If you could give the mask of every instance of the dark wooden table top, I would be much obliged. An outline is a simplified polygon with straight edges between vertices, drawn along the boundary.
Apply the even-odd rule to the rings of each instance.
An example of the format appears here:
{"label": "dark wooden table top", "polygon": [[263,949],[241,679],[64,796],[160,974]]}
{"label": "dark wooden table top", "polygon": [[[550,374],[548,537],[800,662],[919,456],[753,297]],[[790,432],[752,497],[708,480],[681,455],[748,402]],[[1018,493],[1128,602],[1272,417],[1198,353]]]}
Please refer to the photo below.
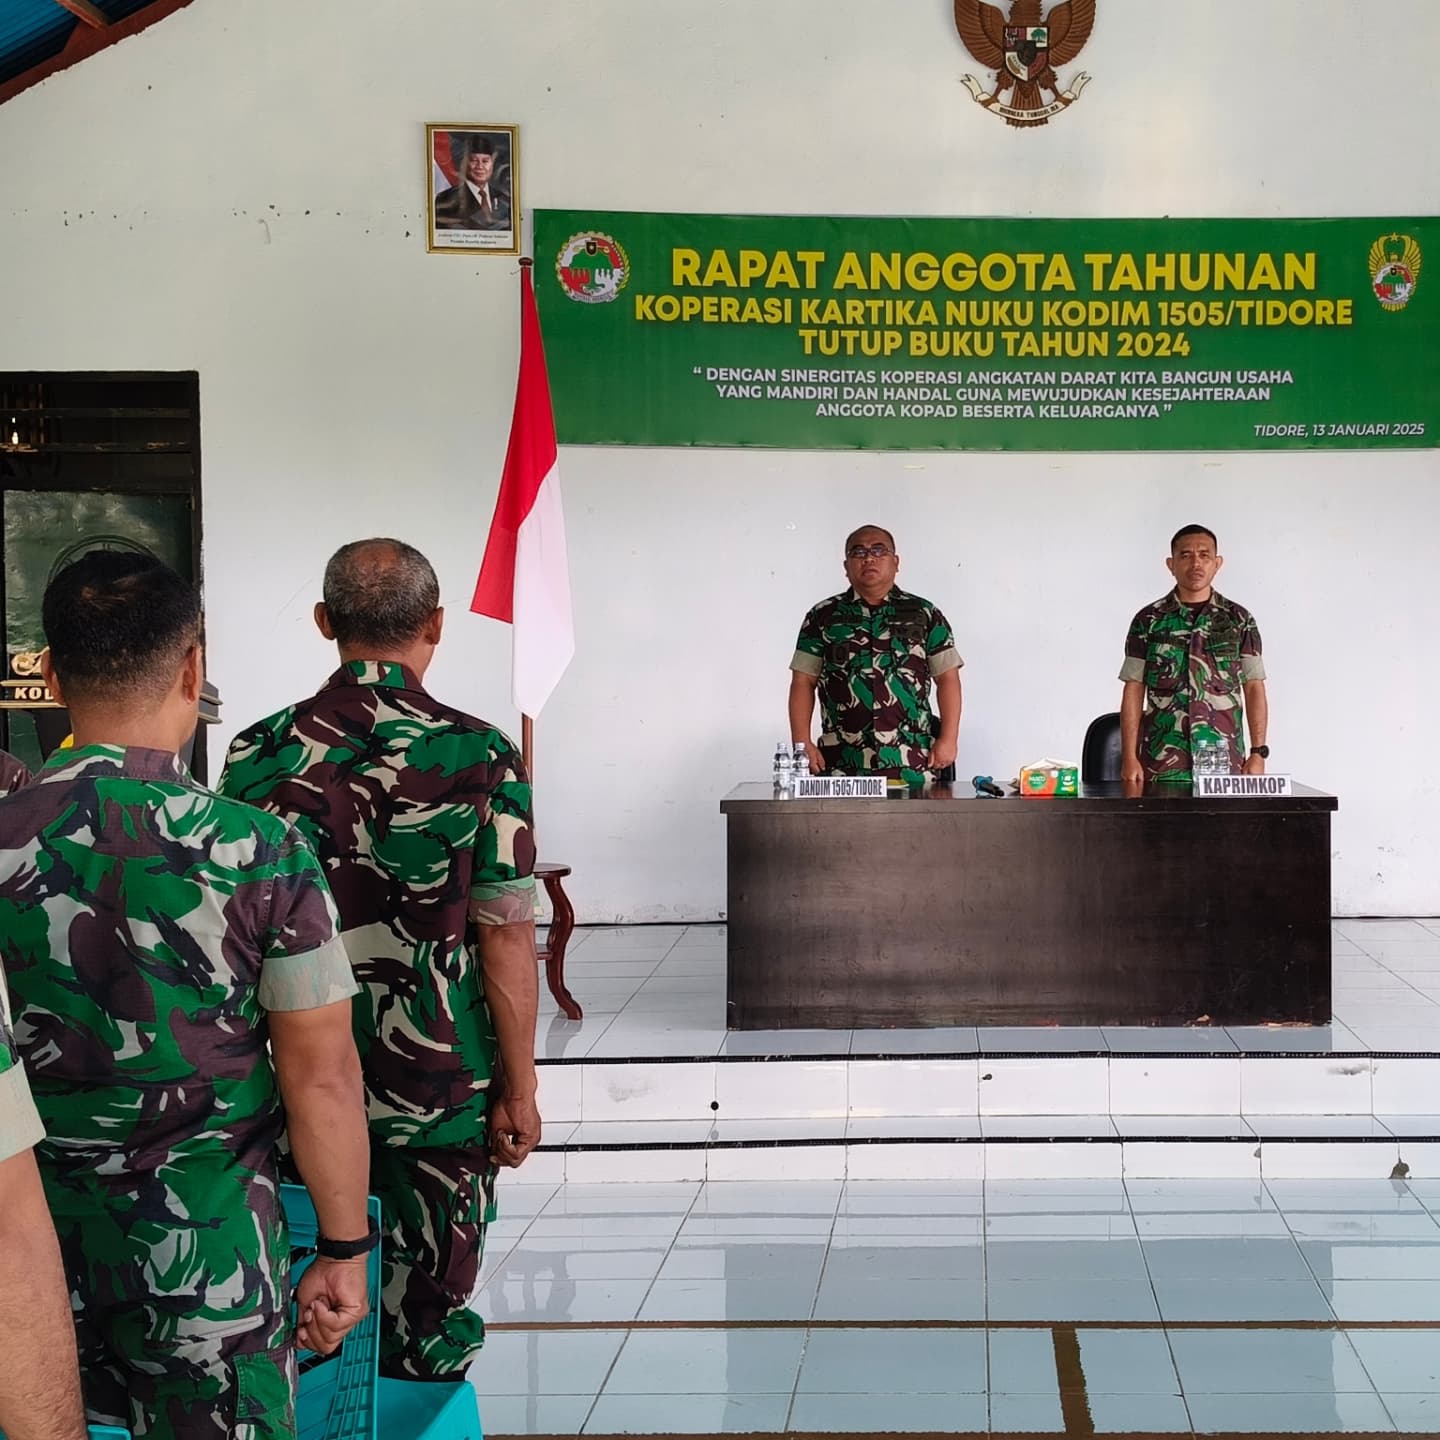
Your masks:
{"label": "dark wooden table top", "polygon": [[860,799],[776,799],[771,782],[748,782],[737,785],[721,802],[722,813],[752,813],[782,809],[799,813],[831,813],[838,810],[893,814],[903,805],[915,816],[957,813],[949,807],[963,802],[965,815],[981,812],[1012,815],[1018,811],[1039,814],[1153,813],[1158,810],[1220,811],[1229,815],[1247,810],[1307,812],[1334,811],[1339,807],[1337,796],[1296,783],[1291,797],[1262,797],[1196,798],[1186,784],[1151,785],[1138,795],[1127,795],[1120,781],[1082,785],[1079,797],[1024,797],[1014,795],[998,798],[977,796],[970,784],[930,785],[922,792],[884,801]]}

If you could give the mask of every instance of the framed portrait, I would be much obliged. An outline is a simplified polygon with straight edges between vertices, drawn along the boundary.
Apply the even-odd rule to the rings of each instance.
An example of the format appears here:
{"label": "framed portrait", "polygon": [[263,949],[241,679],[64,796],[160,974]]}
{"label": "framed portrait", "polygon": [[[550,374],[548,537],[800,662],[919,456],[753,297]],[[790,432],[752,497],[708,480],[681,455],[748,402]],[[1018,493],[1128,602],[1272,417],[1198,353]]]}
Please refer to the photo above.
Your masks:
{"label": "framed portrait", "polygon": [[428,250],[435,253],[485,253],[511,255],[519,253],[520,203],[517,136],[518,126],[498,124],[427,124],[428,188]]}

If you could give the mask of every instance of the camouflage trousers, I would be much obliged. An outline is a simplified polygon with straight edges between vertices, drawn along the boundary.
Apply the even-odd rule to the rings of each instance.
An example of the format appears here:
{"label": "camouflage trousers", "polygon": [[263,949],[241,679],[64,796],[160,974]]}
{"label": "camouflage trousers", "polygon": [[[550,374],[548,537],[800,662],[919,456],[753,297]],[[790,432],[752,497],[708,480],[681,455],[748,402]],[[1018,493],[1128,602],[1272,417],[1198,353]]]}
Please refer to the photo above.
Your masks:
{"label": "camouflage trousers", "polygon": [[45,1168],[45,1179],[72,1295],[85,1402],[90,1422],[128,1428],[138,1440],[290,1440],[295,1434],[295,1361],[290,1306],[288,1243],[273,1176],[207,1175],[182,1162],[161,1173],[122,1176],[118,1192],[92,1174],[84,1177],[73,1167]]}
{"label": "camouflage trousers", "polygon": [[396,1147],[377,1143],[372,1147],[371,1186],[383,1209],[380,1373],[394,1379],[459,1379],[483,1347],[484,1323],[469,1305],[476,1289],[487,1224],[493,1217],[494,1171],[484,1148],[443,1149]]}

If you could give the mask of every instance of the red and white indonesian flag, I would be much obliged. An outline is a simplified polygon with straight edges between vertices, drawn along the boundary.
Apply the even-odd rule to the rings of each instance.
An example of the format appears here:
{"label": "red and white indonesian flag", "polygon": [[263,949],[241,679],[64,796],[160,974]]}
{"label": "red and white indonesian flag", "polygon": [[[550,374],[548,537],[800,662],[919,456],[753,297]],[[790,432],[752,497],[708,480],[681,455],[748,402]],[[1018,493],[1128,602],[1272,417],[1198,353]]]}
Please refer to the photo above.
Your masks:
{"label": "red and white indonesian flag", "polygon": [[527,263],[521,269],[521,333],[519,375],[508,450],[488,540],[471,607],[472,611],[512,624],[512,692],[521,714],[537,716],[574,655],[574,631],[564,521],[557,470],[558,449],[531,269]]}

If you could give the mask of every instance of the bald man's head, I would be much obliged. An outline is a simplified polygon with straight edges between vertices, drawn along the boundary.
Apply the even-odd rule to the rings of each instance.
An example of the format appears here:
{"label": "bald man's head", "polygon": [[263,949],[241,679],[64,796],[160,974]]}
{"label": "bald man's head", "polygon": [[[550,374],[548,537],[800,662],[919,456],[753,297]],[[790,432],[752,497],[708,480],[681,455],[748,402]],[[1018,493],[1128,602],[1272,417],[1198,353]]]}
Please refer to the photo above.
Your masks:
{"label": "bald man's head", "polygon": [[439,607],[439,586],[433,567],[416,548],[392,538],[374,538],[343,545],[328,561],[323,580],[323,604],[333,636],[343,649],[371,651],[376,654],[406,646],[419,638]]}

